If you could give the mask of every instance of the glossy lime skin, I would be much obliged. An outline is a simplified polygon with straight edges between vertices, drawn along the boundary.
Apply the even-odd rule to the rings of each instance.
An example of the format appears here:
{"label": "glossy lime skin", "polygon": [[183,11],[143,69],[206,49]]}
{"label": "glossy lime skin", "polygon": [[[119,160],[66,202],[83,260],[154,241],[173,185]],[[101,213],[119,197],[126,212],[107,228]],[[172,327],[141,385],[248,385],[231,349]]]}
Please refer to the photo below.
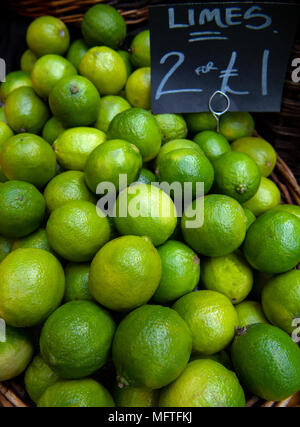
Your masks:
{"label": "glossy lime skin", "polygon": [[231,151],[230,145],[224,136],[214,131],[206,130],[207,131],[202,131],[196,134],[193,139],[200,147],[204,152],[207,157],[212,161],[214,160],[223,154],[227,153],[227,152]]}
{"label": "glossy lime skin", "polygon": [[109,127],[110,123],[115,116],[123,111],[131,108],[130,104],[123,98],[119,96],[107,95],[109,96],[102,97],[100,101],[99,113],[95,126],[98,129],[104,132],[107,132]]}
{"label": "glossy lime skin", "polygon": [[75,300],[93,300],[93,299],[89,291],[89,277],[90,265],[82,263],[70,263],[65,267],[66,284],[66,288],[64,297],[64,301],[67,302]]}
{"label": "glossy lime skin", "polygon": [[29,73],[24,71],[14,71],[7,74],[5,82],[1,83],[0,90],[0,97],[3,103],[5,103],[7,98],[11,92],[21,87],[32,87],[32,82]]}
{"label": "glossy lime skin", "polygon": [[264,314],[262,307],[260,303],[255,301],[246,300],[239,304],[235,306],[235,308],[237,312],[239,320],[239,327],[241,328],[252,324],[259,323],[268,323],[268,322]]}
{"label": "glossy lime skin", "polygon": [[85,54],[88,50],[88,47],[82,38],[77,40],[73,41],[68,50],[66,57],[74,66],[77,70],[78,72],[79,70],[79,66],[82,59]]}
{"label": "glossy lime skin", "polygon": [[150,30],[144,30],[136,35],[133,40],[130,47],[130,52],[132,64],[137,68],[142,67],[147,67],[151,65],[150,50]]}
{"label": "glossy lime skin", "polygon": [[221,117],[220,122],[220,132],[228,141],[232,141],[244,137],[248,137],[252,135],[254,131],[255,125],[254,120],[250,113],[246,112],[227,112]]}

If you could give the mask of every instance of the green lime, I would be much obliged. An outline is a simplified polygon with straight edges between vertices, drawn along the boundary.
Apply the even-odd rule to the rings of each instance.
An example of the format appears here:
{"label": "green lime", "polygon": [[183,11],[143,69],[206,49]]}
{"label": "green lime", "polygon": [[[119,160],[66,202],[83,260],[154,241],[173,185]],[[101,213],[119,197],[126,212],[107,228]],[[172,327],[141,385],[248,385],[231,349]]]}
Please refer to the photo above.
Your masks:
{"label": "green lime", "polygon": [[[196,150],[188,148],[183,148],[181,149],[173,150],[163,155],[157,163],[156,174],[158,181],[170,184],[179,182],[184,189],[185,182],[191,184],[192,196],[194,198],[200,196],[197,184],[202,182],[204,185],[204,194],[208,193],[212,186],[214,181],[214,168],[207,158]],[[202,192],[202,186],[201,188],[201,194]]]}
{"label": "green lime", "polygon": [[127,110],[131,108],[130,104],[123,98],[119,96],[106,96],[100,99],[100,106],[97,120],[95,124],[95,127],[103,132],[107,132],[110,124],[112,120],[115,116],[123,111]]}
{"label": "green lime", "polygon": [[134,387],[128,386],[122,388],[116,387],[114,394],[114,397],[117,407],[157,407],[159,398],[159,390],[151,390],[147,388],[143,387]]}
{"label": "green lime", "polygon": [[44,196],[46,203],[47,208],[50,213],[59,207],[70,201],[75,200],[80,200],[87,201],[92,203],[96,203],[96,200],[92,193],[89,190],[85,182],[84,172],[78,171],[68,171],[60,174],[53,178],[46,187],[44,192]]}
{"label": "green lime", "polygon": [[99,209],[97,210],[95,205],[87,201],[77,200],[66,203],[54,210],[51,214],[46,227],[47,236],[50,244],[57,254],[61,256],[65,259],[74,262],[85,262],[90,261],[100,248],[109,240],[110,234],[110,228],[108,220]]}
{"label": "green lime", "polygon": [[38,59],[35,64],[31,73],[32,84],[33,88],[38,95],[43,98],[48,98],[53,87],[62,79],[67,77],[71,77],[77,74],[76,68],[74,67],[72,63],[63,57],[62,56],[50,54],[51,55],[45,55]]}
{"label": "green lime", "polygon": [[231,349],[232,360],[236,372],[240,380],[250,392],[265,400],[278,401],[285,399],[296,392],[300,390],[300,350],[296,343],[284,332],[278,328],[268,324],[259,323],[239,329]]}
{"label": "green lime", "polygon": [[213,131],[216,129],[217,125],[217,121],[213,114],[209,112],[202,112],[200,113],[189,113],[184,115],[184,117],[187,123],[188,128],[191,133],[195,134],[201,131],[207,130],[211,130]]}
{"label": "green lime", "polygon": [[228,255],[219,257],[207,258],[202,261],[202,267],[201,280],[205,289],[216,291],[221,293],[228,297],[233,304],[238,304],[246,298],[252,289],[253,281],[253,277],[252,270],[242,256],[238,253],[233,253]]}
{"label": "green lime", "polygon": [[151,76],[150,67],[144,67],[136,70],[130,75],[127,81],[125,89],[127,99],[132,106],[135,107],[143,108],[147,110],[151,109],[151,86],[150,82]]}
{"label": "green lime", "polygon": [[160,397],[159,406],[164,407],[245,407],[245,397],[244,392],[234,372],[230,371],[220,364],[215,361],[207,359],[191,361],[183,372],[173,383],[163,390]]}
{"label": "green lime", "polygon": [[65,267],[66,287],[65,294],[64,298],[65,302],[76,300],[92,300],[92,297],[89,291],[89,278],[90,264],[80,264],[70,263]]}
{"label": "green lime", "polygon": [[115,311],[128,311],[147,303],[153,295],[157,288],[161,278],[161,261],[158,253],[148,237],[128,236],[123,236],[107,243],[97,254],[92,262],[89,277],[89,289],[91,294],[96,301],[103,306]]}
{"label": "green lime", "polygon": [[288,334],[292,334],[292,333],[300,323],[299,319],[300,317],[300,270],[293,270],[270,279],[262,291],[262,304],[265,315],[271,323],[287,332]]}
{"label": "green lime", "polygon": [[247,220],[242,207],[236,200],[230,197],[222,195],[209,195],[202,198],[194,200],[185,210],[181,221],[182,230],[185,241],[198,253],[208,256],[222,256],[227,255],[233,252],[243,243],[246,234]]}
{"label": "green lime", "polygon": [[118,327],[114,338],[112,350],[113,360],[116,368],[118,382],[125,385],[158,389],[165,386],[175,380],[187,365],[191,353],[192,343],[191,333],[187,325],[175,311],[166,307],[155,305],[145,305],[134,310],[122,320]]}
{"label": "green lime", "polygon": [[151,65],[150,50],[150,30],[144,30],[136,35],[133,40],[130,47],[129,51],[131,56],[131,61],[135,68],[142,67],[148,67]]}
{"label": "green lime", "polygon": [[28,367],[25,373],[24,379],[25,385],[26,390],[30,398],[37,404],[40,398],[46,390],[46,389],[54,384],[59,380],[59,376],[47,365],[39,353],[37,356],[35,356],[31,363]]}
{"label": "green lime", "polygon": [[271,144],[261,138],[251,137],[245,137],[237,139],[233,142],[231,146],[234,151],[242,152],[248,155],[255,161],[259,168],[262,176],[267,177],[271,174],[276,164],[277,158],[276,153],[274,149]]}
{"label": "green lime", "polygon": [[171,302],[188,293],[194,290],[198,284],[200,276],[200,261],[197,255],[187,246],[181,242],[173,240],[169,240],[157,249],[161,258],[162,266],[162,276],[158,288],[153,296],[153,300],[158,303],[166,303]]}
{"label": "green lime", "polygon": [[0,381],[7,381],[21,374],[30,362],[34,352],[32,338],[30,334],[26,330],[18,329],[6,325],[4,336],[1,333],[0,346]]}
{"label": "green lime", "polygon": [[[13,136],[13,132],[7,124],[0,120],[0,156],[1,154],[2,148],[5,141],[12,136]],[[4,173],[0,164],[0,182],[6,182],[7,180],[7,178]]]}
{"label": "green lime", "polygon": [[131,235],[146,236],[150,237],[155,246],[163,244],[174,232],[177,222],[177,213],[175,205],[169,195],[159,188],[153,185],[137,183],[120,192],[115,207],[115,224],[120,234],[125,235]]}
{"label": "green lime", "polygon": [[115,405],[113,400],[107,389],[93,379],[83,379],[79,380],[61,380],[46,389],[38,403],[38,407],[114,407]]}
{"label": "green lime", "polygon": [[97,119],[100,102],[100,97],[98,91],[91,81],[81,76],[74,76],[72,77],[67,77],[59,81],[54,87],[49,96],[49,102],[50,108],[53,114],[65,127],[86,126],[92,125]]}
{"label": "green lime", "polygon": [[17,133],[23,133],[27,132],[36,134],[40,132],[49,117],[49,110],[45,103],[37,96],[32,88],[28,87],[22,87],[13,91],[8,97],[5,104],[5,114],[9,126]]}
{"label": "green lime", "polygon": [[88,186],[92,192],[96,193],[99,183],[108,182],[113,183],[117,191],[120,190],[119,183],[120,175],[126,175],[127,179],[127,185],[129,185],[137,179],[143,163],[141,154],[136,146],[126,141],[117,139],[104,142],[94,149],[87,160],[85,168],[85,179]]}
{"label": "green lime", "polygon": [[5,103],[10,93],[11,93],[15,90],[21,87],[32,87],[32,82],[29,73],[28,73],[24,71],[14,71],[14,72],[7,73],[5,82],[2,83],[0,87],[0,97],[3,103]]}
{"label": "green lime", "polygon": [[36,54],[29,49],[28,49],[21,55],[20,66],[21,70],[30,74],[37,59],[37,58]]}
{"label": "green lime", "polygon": [[3,145],[0,155],[0,162],[2,170],[9,180],[18,180],[28,182],[39,188],[43,188],[55,175],[56,171],[56,157],[50,145],[43,139],[37,135],[26,133],[24,133],[10,137]]}
{"label": "green lime", "polygon": [[70,46],[66,55],[66,58],[72,63],[75,68],[76,68],[78,72],[79,70],[80,63],[83,57],[88,50],[88,46],[86,45],[85,41],[81,39],[76,39],[78,40],[73,41]]}
{"label": "green lime", "polygon": [[188,325],[192,333],[193,341],[193,352],[208,355],[216,353],[222,350],[228,346],[234,337],[235,329],[238,324],[238,319],[237,314],[230,300],[225,296],[218,292],[207,290],[202,290],[189,293],[176,301],[173,307]]}
{"label": "green lime", "polygon": [[4,259],[0,265],[0,275],[1,279],[0,286],[0,315],[9,325],[17,327],[29,327],[37,325],[43,322],[60,304],[62,300],[65,288],[65,281],[64,272],[58,260],[49,252],[39,249],[34,249],[24,248],[13,251]]}
{"label": "green lime", "polygon": [[3,121],[6,125],[7,123],[7,121],[5,115],[4,108],[4,104],[1,108],[0,106],[0,121]]}
{"label": "green lime", "polygon": [[75,170],[84,171],[87,160],[92,151],[106,140],[106,136],[105,133],[97,129],[85,127],[77,127],[67,130],[61,134],[60,134],[54,144],[54,149],[57,159],[63,168],[70,170]]}
{"label": "green lime", "polygon": [[124,50],[118,50],[117,52],[122,58],[125,64],[127,72],[127,78],[131,75],[132,71],[132,66],[129,52]]}
{"label": "green lime", "polygon": [[97,371],[106,363],[115,330],[115,325],[110,315],[103,309],[90,301],[71,301],[58,308],[46,321],[41,332],[40,341],[41,354],[45,361],[61,378],[70,379],[82,378],[92,374]]}
{"label": "green lime", "polygon": [[97,88],[101,95],[116,95],[124,88],[127,78],[127,71],[126,66],[121,56],[117,52],[106,46],[96,46],[98,47],[91,48],[82,58],[79,69],[81,74],[91,81]]}
{"label": "green lime", "polygon": [[132,143],[137,146],[141,153],[144,161],[148,161],[154,159],[160,151],[162,136],[157,122],[152,114],[145,110],[138,108],[132,108],[122,112],[114,117],[109,126],[108,133],[108,139],[123,139]]}
{"label": "green lime", "polygon": [[64,23],[58,18],[51,16],[43,16],[34,20],[29,26],[27,31],[26,40],[29,47],[37,56],[42,56],[48,54],[54,54],[63,55],[67,50],[69,46],[70,38],[68,29]]}
{"label": "green lime", "polygon": [[52,145],[56,140],[65,130],[65,128],[59,120],[54,117],[51,117],[45,124],[42,130],[42,135],[43,139],[47,141],[48,143]]}
{"label": "green lime", "polygon": [[180,149],[192,149],[203,155],[204,155],[204,153],[202,149],[194,142],[190,140],[186,139],[174,139],[164,144],[161,148],[155,160],[155,165],[157,166],[160,162],[164,155],[168,154],[169,152],[174,151]]}
{"label": "green lime", "polygon": [[208,359],[217,362],[222,365],[226,368],[230,370],[233,370],[232,364],[230,359],[226,351],[224,350],[223,350],[219,352],[212,355],[207,355],[195,354],[191,356],[190,362],[194,361],[195,360],[199,360]]}
{"label": "green lime", "polygon": [[89,46],[108,46],[115,49],[122,43],[126,36],[126,24],[124,19],[115,8],[106,4],[98,4],[88,9],[88,10],[85,14],[81,26],[81,30],[84,38]]}
{"label": "green lime", "polygon": [[233,141],[239,138],[252,136],[255,126],[254,120],[250,113],[246,112],[227,112],[221,117],[220,122],[220,133],[229,141]]}
{"label": "green lime", "polygon": [[256,219],[255,215],[248,209],[245,207],[243,207],[244,212],[247,218],[247,231]]}
{"label": "green lime", "polygon": [[247,234],[244,246],[244,253],[249,263],[256,269],[265,273],[274,274],[283,273],[295,267],[300,261],[300,220],[293,215],[286,212],[274,211],[270,211],[259,217],[251,226]]}
{"label": "green lime", "polygon": [[223,154],[231,151],[230,145],[224,136],[214,131],[209,130],[205,130],[198,133],[194,136],[193,140],[198,144],[205,154],[209,160],[213,161]]}
{"label": "green lime", "polygon": [[273,208],[272,207],[272,211],[276,210],[277,211],[286,212],[294,215],[300,219],[300,206],[296,205],[282,204],[280,204]]}
{"label": "green lime", "polygon": [[49,244],[45,230],[41,228],[37,231],[33,233],[28,236],[18,239],[13,242],[12,251],[22,248],[31,248],[42,249],[49,252],[53,253],[53,251]]}
{"label": "green lime", "polygon": [[5,259],[7,255],[11,252],[12,248],[13,241],[10,239],[0,236],[0,263]]}
{"label": "green lime", "polygon": [[150,184],[156,182],[156,178],[154,174],[149,170],[145,168],[142,168],[138,177],[137,182],[143,183],[146,184]]}
{"label": "green lime", "polygon": [[261,181],[257,191],[254,196],[244,203],[243,206],[250,210],[255,216],[259,216],[275,207],[280,204],[281,196],[279,189],[274,182],[265,177],[261,177]]}
{"label": "green lime", "polygon": [[23,237],[28,235],[39,228],[44,218],[45,210],[45,201],[41,193],[31,184],[19,181],[10,181],[0,186],[0,232],[4,237],[17,238]]}
{"label": "green lime", "polygon": [[214,190],[219,193],[232,197],[242,203],[246,202],[255,195],[260,185],[261,177],[259,169],[254,160],[246,154],[230,151],[220,156],[214,160],[215,179],[214,184]]}
{"label": "green lime", "polygon": [[162,135],[162,143],[164,144],[167,142],[172,140],[186,138],[188,131],[186,122],[181,114],[158,114],[154,116],[159,125]]}
{"label": "green lime", "polygon": [[240,328],[257,323],[268,323],[263,312],[263,310],[261,304],[255,301],[251,301],[247,300],[235,306],[238,315],[239,323],[238,323]]}

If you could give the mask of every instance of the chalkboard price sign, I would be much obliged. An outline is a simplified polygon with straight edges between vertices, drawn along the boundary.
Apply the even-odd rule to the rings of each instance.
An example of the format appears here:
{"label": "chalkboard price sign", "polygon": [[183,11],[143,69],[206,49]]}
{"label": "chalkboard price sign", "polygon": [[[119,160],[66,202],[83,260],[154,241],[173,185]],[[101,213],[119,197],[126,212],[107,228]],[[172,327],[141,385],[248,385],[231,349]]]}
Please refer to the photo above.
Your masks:
{"label": "chalkboard price sign", "polygon": [[151,54],[151,87],[152,109],[154,113],[177,113],[207,111],[210,97],[218,90],[230,97],[230,111],[274,112],[280,111],[282,92],[288,62],[299,19],[299,6],[280,3],[243,2],[223,3],[202,3],[155,6],[150,8]]}

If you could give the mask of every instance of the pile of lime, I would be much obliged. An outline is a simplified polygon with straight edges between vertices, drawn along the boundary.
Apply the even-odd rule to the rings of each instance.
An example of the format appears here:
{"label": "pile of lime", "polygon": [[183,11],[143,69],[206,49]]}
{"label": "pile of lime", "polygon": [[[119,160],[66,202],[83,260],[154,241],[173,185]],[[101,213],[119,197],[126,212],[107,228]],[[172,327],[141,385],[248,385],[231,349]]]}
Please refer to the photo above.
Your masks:
{"label": "pile of lime", "polygon": [[[82,38],[71,43],[68,28],[58,18],[47,16],[38,18],[29,25],[27,33],[28,50],[21,57],[21,70],[10,72],[0,88],[0,96],[4,106],[0,123],[0,315],[2,328],[0,338],[0,382],[23,374],[26,390],[32,402],[41,407],[161,406],[166,407],[245,406],[245,395],[255,395],[262,399],[276,401],[284,399],[300,390],[300,351],[297,345],[300,322],[300,271],[295,269],[300,261],[300,207],[280,204],[280,191],[270,177],[276,163],[276,154],[271,144],[254,135],[254,118],[247,112],[227,112],[221,119],[219,133],[212,113],[168,114],[153,115],[150,108],[150,30],[141,31],[125,50],[126,23],[114,7],[100,3],[88,10],[82,21]],[[180,204],[174,183],[185,189]]]}

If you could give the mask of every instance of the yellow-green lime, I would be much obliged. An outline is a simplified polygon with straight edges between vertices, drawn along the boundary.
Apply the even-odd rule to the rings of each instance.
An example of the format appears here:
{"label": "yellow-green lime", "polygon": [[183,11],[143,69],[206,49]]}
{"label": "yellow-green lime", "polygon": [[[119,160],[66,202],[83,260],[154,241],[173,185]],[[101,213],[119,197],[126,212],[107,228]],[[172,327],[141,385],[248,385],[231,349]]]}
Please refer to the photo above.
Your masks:
{"label": "yellow-green lime", "polygon": [[206,130],[198,133],[194,136],[193,141],[197,143],[203,151],[209,160],[213,161],[223,154],[231,151],[230,145],[225,137],[219,133],[211,130]]}
{"label": "yellow-green lime", "polygon": [[130,104],[134,107],[145,108],[143,109],[149,110],[151,107],[151,84],[150,82],[151,78],[150,67],[144,67],[136,70],[130,75],[127,81],[125,89],[126,97]]}
{"label": "yellow-green lime", "polygon": [[2,121],[7,124],[7,121],[5,115],[4,109],[4,105],[0,107],[0,121]]}
{"label": "yellow-green lime", "polygon": [[242,203],[246,202],[255,195],[259,187],[261,181],[261,177],[259,169],[254,160],[246,154],[238,152],[230,151],[223,154],[213,161],[215,173],[214,188],[215,192],[223,194],[232,197]]}
{"label": "yellow-green lime", "polygon": [[123,111],[127,110],[131,108],[130,104],[123,98],[119,96],[109,96],[109,95],[102,98],[101,97],[98,117],[95,124],[96,128],[104,132],[107,132],[110,124],[112,120],[115,116]]}
{"label": "yellow-green lime", "polygon": [[245,407],[245,397],[244,392],[234,372],[227,369],[219,363],[213,360],[204,359],[191,361],[181,375],[171,384],[163,390],[160,397],[159,406],[164,407]]}
{"label": "yellow-green lime", "polygon": [[255,215],[247,208],[245,207],[243,207],[244,212],[247,218],[247,231],[256,219]]}
{"label": "yellow-green lime", "polygon": [[108,390],[99,383],[92,379],[83,379],[79,380],[61,380],[46,389],[46,390],[41,397],[38,403],[38,407],[83,407],[114,407],[115,405],[113,400]]}
{"label": "yellow-green lime", "polygon": [[181,114],[158,114],[154,116],[159,125],[162,135],[162,143],[164,144],[169,141],[177,139],[181,139],[186,138],[188,131],[186,122]]}
{"label": "yellow-green lime", "polygon": [[250,199],[243,204],[243,206],[250,210],[255,216],[259,216],[275,207],[280,204],[281,198],[280,190],[274,182],[267,178],[261,176],[261,181],[257,191]]}
{"label": "yellow-green lime", "polygon": [[184,369],[189,361],[192,345],[192,340],[191,333],[187,325],[181,317],[173,310],[169,308],[157,305],[145,305],[134,310],[122,320],[118,327],[114,338],[112,350],[113,359],[116,369],[118,382],[122,385],[138,387],[146,387],[152,389],[158,389],[167,385],[176,379]]}
{"label": "yellow-green lime", "polygon": [[43,188],[55,175],[56,171],[56,157],[50,145],[43,139],[37,135],[25,133],[10,137],[3,145],[0,155],[0,162],[2,170],[9,180],[18,180],[28,182],[39,188]]}
{"label": "yellow-green lime", "polygon": [[194,354],[191,356],[190,361],[191,362],[195,360],[199,360],[208,359],[217,362],[222,365],[226,368],[230,370],[233,370],[232,364],[229,356],[225,349],[221,351],[212,355]]}
{"label": "yellow-green lime", "polygon": [[158,187],[147,184],[137,183],[120,192],[115,207],[115,224],[120,234],[125,235],[129,235],[146,236],[150,237],[155,246],[163,244],[174,232],[177,222],[177,213],[176,208],[170,196]]}
{"label": "yellow-green lime", "polygon": [[56,118],[55,117],[51,117],[45,124],[42,130],[42,135],[43,139],[47,141],[48,143],[52,145],[59,136],[60,135],[66,130],[62,123]]}
{"label": "yellow-green lime", "polygon": [[52,212],[46,226],[47,237],[52,248],[61,256],[68,261],[77,262],[85,262],[90,261],[100,248],[109,240],[110,234],[110,228],[108,220],[100,210],[97,210],[95,205],[87,201],[77,200],[68,202],[59,207]]}
{"label": "yellow-green lime", "polygon": [[4,259],[0,265],[0,273],[1,277],[0,290],[0,315],[9,325],[22,328],[38,325],[44,321],[61,303],[65,289],[65,279],[64,272],[60,263],[51,253],[40,249],[21,248],[12,252]]}
{"label": "yellow-green lime", "polygon": [[57,18],[52,16],[43,16],[32,21],[28,28],[26,36],[27,46],[38,56],[42,56],[48,54],[54,54],[63,55],[68,49],[70,41],[69,31],[64,22]]}
{"label": "yellow-green lime", "polygon": [[292,271],[282,274],[271,279],[262,290],[262,304],[265,315],[271,323],[287,332],[289,335],[299,326],[300,310],[300,270],[292,270]]}
{"label": "yellow-green lime", "polygon": [[159,254],[151,242],[149,238],[136,236],[124,236],[109,242],[101,248],[93,260],[91,266],[89,276],[89,289],[91,294],[96,301],[103,306],[115,311],[128,311],[147,303],[153,295],[159,284],[161,277],[161,260]]}
{"label": "yellow-green lime", "polygon": [[37,59],[37,57],[35,53],[29,49],[28,49],[21,55],[20,66],[21,70],[25,72],[31,73],[32,70],[35,63]]}
{"label": "yellow-green lime", "polygon": [[265,400],[278,401],[285,399],[299,390],[300,386],[300,350],[296,343],[292,341],[290,336],[278,328],[268,324],[258,323],[243,328],[239,330],[231,348],[232,361],[236,372],[242,384],[252,393]]}
{"label": "yellow-green lime", "polygon": [[12,248],[13,241],[10,239],[0,236],[0,263],[5,259],[7,255],[11,252]]}
{"label": "yellow-green lime", "polygon": [[131,75],[132,71],[132,65],[129,52],[124,50],[117,50],[117,52],[122,58],[125,64],[127,72],[127,78]]}
{"label": "yellow-green lime", "polygon": [[65,268],[66,286],[65,294],[64,298],[65,302],[76,300],[92,300],[92,297],[89,291],[89,275],[90,265],[88,264],[69,263]]}
{"label": "yellow-green lime", "polygon": [[254,120],[250,113],[246,112],[227,112],[221,117],[220,122],[220,133],[229,141],[233,141],[239,138],[252,136],[255,126]]}
{"label": "yellow-green lime", "polygon": [[82,58],[79,69],[81,74],[91,81],[97,88],[101,95],[116,95],[124,88],[127,78],[127,71],[126,66],[121,56],[117,52],[106,46],[98,46],[90,49]]}
{"label": "yellow-green lime", "polygon": [[[8,125],[4,122],[0,120],[0,156],[1,154],[2,148],[5,141],[12,136],[13,136],[13,132]],[[4,173],[0,163],[0,182],[6,182],[7,180],[7,178]]]}
{"label": "yellow-green lime", "polygon": [[47,365],[40,354],[39,354],[34,357],[31,363],[28,367],[25,373],[24,379],[25,385],[26,390],[30,398],[37,404],[40,398],[47,388],[53,385],[59,380],[59,376]]}
{"label": "yellow-green lime", "polygon": [[146,184],[150,184],[156,182],[156,178],[153,172],[152,173],[149,169],[143,168],[142,168],[138,177],[137,182],[143,183]]}
{"label": "yellow-green lime", "polygon": [[89,46],[108,46],[115,49],[122,43],[126,36],[126,24],[124,19],[115,8],[106,4],[98,4],[88,9],[88,10],[85,14],[81,26],[81,30],[85,40]]}
{"label": "yellow-green lime", "polygon": [[54,86],[62,79],[66,77],[70,77],[77,74],[77,70],[70,61],[59,55],[49,54],[50,55],[45,55],[38,59],[34,65],[33,69],[31,73],[32,84],[33,88],[38,95],[43,98],[48,98],[49,95]]}
{"label": "yellow-green lime", "polygon": [[162,138],[159,126],[153,115],[149,112],[140,108],[132,108],[122,112],[114,117],[109,126],[108,133],[108,139],[124,139],[136,145],[140,151],[145,162],[154,159],[159,152],[161,145]]}
{"label": "yellow-green lime", "polygon": [[159,391],[157,390],[152,390],[145,387],[136,387],[129,386],[121,388],[116,387],[114,391],[114,398],[117,407],[158,407]]}
{"label": "yellow-green lime", "polygon": [[5,103],[7,98],[11,92],[12,93],[15,90],[21,87],[32,87],[32,82],[29,73],[24,71],[15,71],[7,74],[6,77],[5,82],[2,83],[0,87],[0,97],[2,102]]}
{"label": "yellow-green lime", "polygon": [[295,267],[300,261],[300,220],[295,216],[286,212],[274,211],[270,211],[259,217],[251,226],[247,233],[244,245],[244,253],[249,263],[256,269],[264,273],[273,274],[283,273]]}
{"label": "yellow-green lime", "polygon": [[32,184],[19,181],[9,181],[0,186],[0,234],[6,237],[14,238],[18,238],[26,236],[39,228],[44,218],[45,210],[45,201],[42,195]]}
{"label": "yellow-green lime", "polygon": [[31,87],[20,87],[12,92],[8,97],[5,104],[5,115],[9,126],[17,133],[31,133],[38,134],[41,130],[49,117],[49,111],[46,105],[35,93]]}
{"label": "yellow-green lime", "polygon": [[4,338],[1,335],[0,346],[0,381],[7,381],[21,374],[30,362],[34,351],[32,338],[29,332],[25,330],[19,329],[6,325]]}
{"label": "yellow-green lime", "polygon": [[160,256],[162,264],[162,276],[158,287],[153,297],[154,301],[162,304],[171,302],[188,293],[194,290],[198,284],[200,276],[200,260],[193,250],[181,242],[173,240],[169,240],[157,249]]}
{"label": "yellow-green lime", "polygon": [[100,102],[100,96],[96,88],[93,83],[84,77],[80,76],[75,76],[71,77],[67,77],[61,80],[55,85],[50,94],[49,99],[50,108],[53,114],[65,127],[86,126],[94,124],[97,119]]}
{"label": "yellow-green lime", "polygon": [[300,206],[296,205],[284,204],[280,204],[273,208],[272,207],[273,212],[275,210],[277,211],[286,212],[294,215],[300,219]]}
{"label": "yellow-green lime", "polygon": [[190,140],[186,139],[175,139],[170,141],[169,141],[162,146],[155,160],[155,166],[159,165],[160,161],[163,157],[163,156],[172,151],[174,151],[180,149],[191,149],[195,150],[199,153],[204,155],[204,153],[202,149],[194,142]]}
{"label": "yellow-green lime", "polygon": [[115,323],[109,314],[103,309],[91,301],[71,301],[58,308],[46,321],[43,327],[40,338],[40,347],[42,356],[47,364],[62,378],[69,379],[73,379],[82,378],[92,374],[97,371],[106,363],[115,330]]}
{"label": "yellow-green lime", "polygon": [[22,248],[31,248],[42,249],[49,252],[54,253],[54,252],[50,246],[47,237],[45,229],[42,228],[37,231],[33,233],[28,236],[18,239],[13,242],[12,251]]}
{"label": "yellow-green lime", "polygon": [[181,225],[184,239],[197,253],[209,256],[222,256],[227,255],[235,251],[243,243],[246,234],[247,220],[242,207],[235,199],[224,195],[216,195],[212,194],[195,200],[185,210],[182,219]]}
{"label": "yellow-green lime", "polygon": [[144,30],[137,34],[134,38],[130,46],[129,53],[130,51],[132,65],[133,64],[135,68],[141,67],[148,67],[151,65],[150,48],[150,30]]}
{"label": "yellow-green lime", "polygon": [[78,39],[74,41],[73,41],[70,46],[66,55],[66,58],[72,63],[75,68],[76,68],[78,72],[79,70],[80,63],[83,57],[88,50],[88,47],[83,39]]}
{"label": "yellow-green lime", "polygon": [[184,115],[184,117],[187,123],[188,128],[191,133],[195,134],[201,131],[207,130],[211,130],[213,131],[216,129],[217,125],[217,121],[213,114],[209,112],[202,112],[200,113],[189,113]]}
{"label": "yellow-green lime", "polygon": [[233,142],[231,146],[232,150],[245,153],[251,157],[257,164],[260,170],[262,176],[267,177],[271,174],[276,164],[277,158],[276,153],[274,149],[270,143],[261,138],[253,137],[245,137],[237,139]]}
{"label": "yellow-green lime", "polygon": [[136,180],[142,167],[143,161],[139,150],[135,145],[120,139],[116,139],[106,141],[95,148],[88,158],[85,167],[85,180],[90,190],[96,194],[98,185],[103,182],[109,182],[114,184],[116,191],[121,190],[119,183],[120,175],[125,175],[127,179],[127,185],[129,185]]}
{"label": "yellow-green lime", "polygon": [[208,355],[216,353],[222,350],[228,346],[234,337],[235,329],[238,324],[238,319],[237,314],[230,300],[224,295],[218,292],[207,290],[202,290],[189,293],[176,301],[173,307],[185,321],[191,330],[193,339],[193,352]]}
{"label": "yellow-green lime", "polygon": [[87,201],[92,203],[96,203],[96,200],[92,193],[89,190],[85,182],[84,172],[78,171],[68,171],[60,174],[53,178],[46,187],[44,192],[44,196],[46,203],[47,208],[50,213],[59,207],[70,201],[75,200],[82,200]]}
{"label": "yellow-green lime", "polygon": [[203,259],[202,264],[201,280],[205,289],[216,291],[225,295],[230,299],[233,304],[238,304],[246,298],[252,289],[253,281],[253,277],[252,270],[242,256],[242,255],[237,252],[224,256]]}
{"label": "yellow-green lime", "polygon": [[106,140],[106,134],[103,132],[97,129],[85,127],[74,127],[76,128],[69,129],[59,135],[54,144],[54,149],[57,159],[63,168],[70,170],[75,170],[84,171],[87,160],[92,151]]}
{"label": "yellow-green lime", "polygon": [[267,319],[266,318],[261,305],[260,302],[247,300],[235,306],[238,316],[239,322],[238,327],[242,328],[246,326],[258,323],[268,323]]}

